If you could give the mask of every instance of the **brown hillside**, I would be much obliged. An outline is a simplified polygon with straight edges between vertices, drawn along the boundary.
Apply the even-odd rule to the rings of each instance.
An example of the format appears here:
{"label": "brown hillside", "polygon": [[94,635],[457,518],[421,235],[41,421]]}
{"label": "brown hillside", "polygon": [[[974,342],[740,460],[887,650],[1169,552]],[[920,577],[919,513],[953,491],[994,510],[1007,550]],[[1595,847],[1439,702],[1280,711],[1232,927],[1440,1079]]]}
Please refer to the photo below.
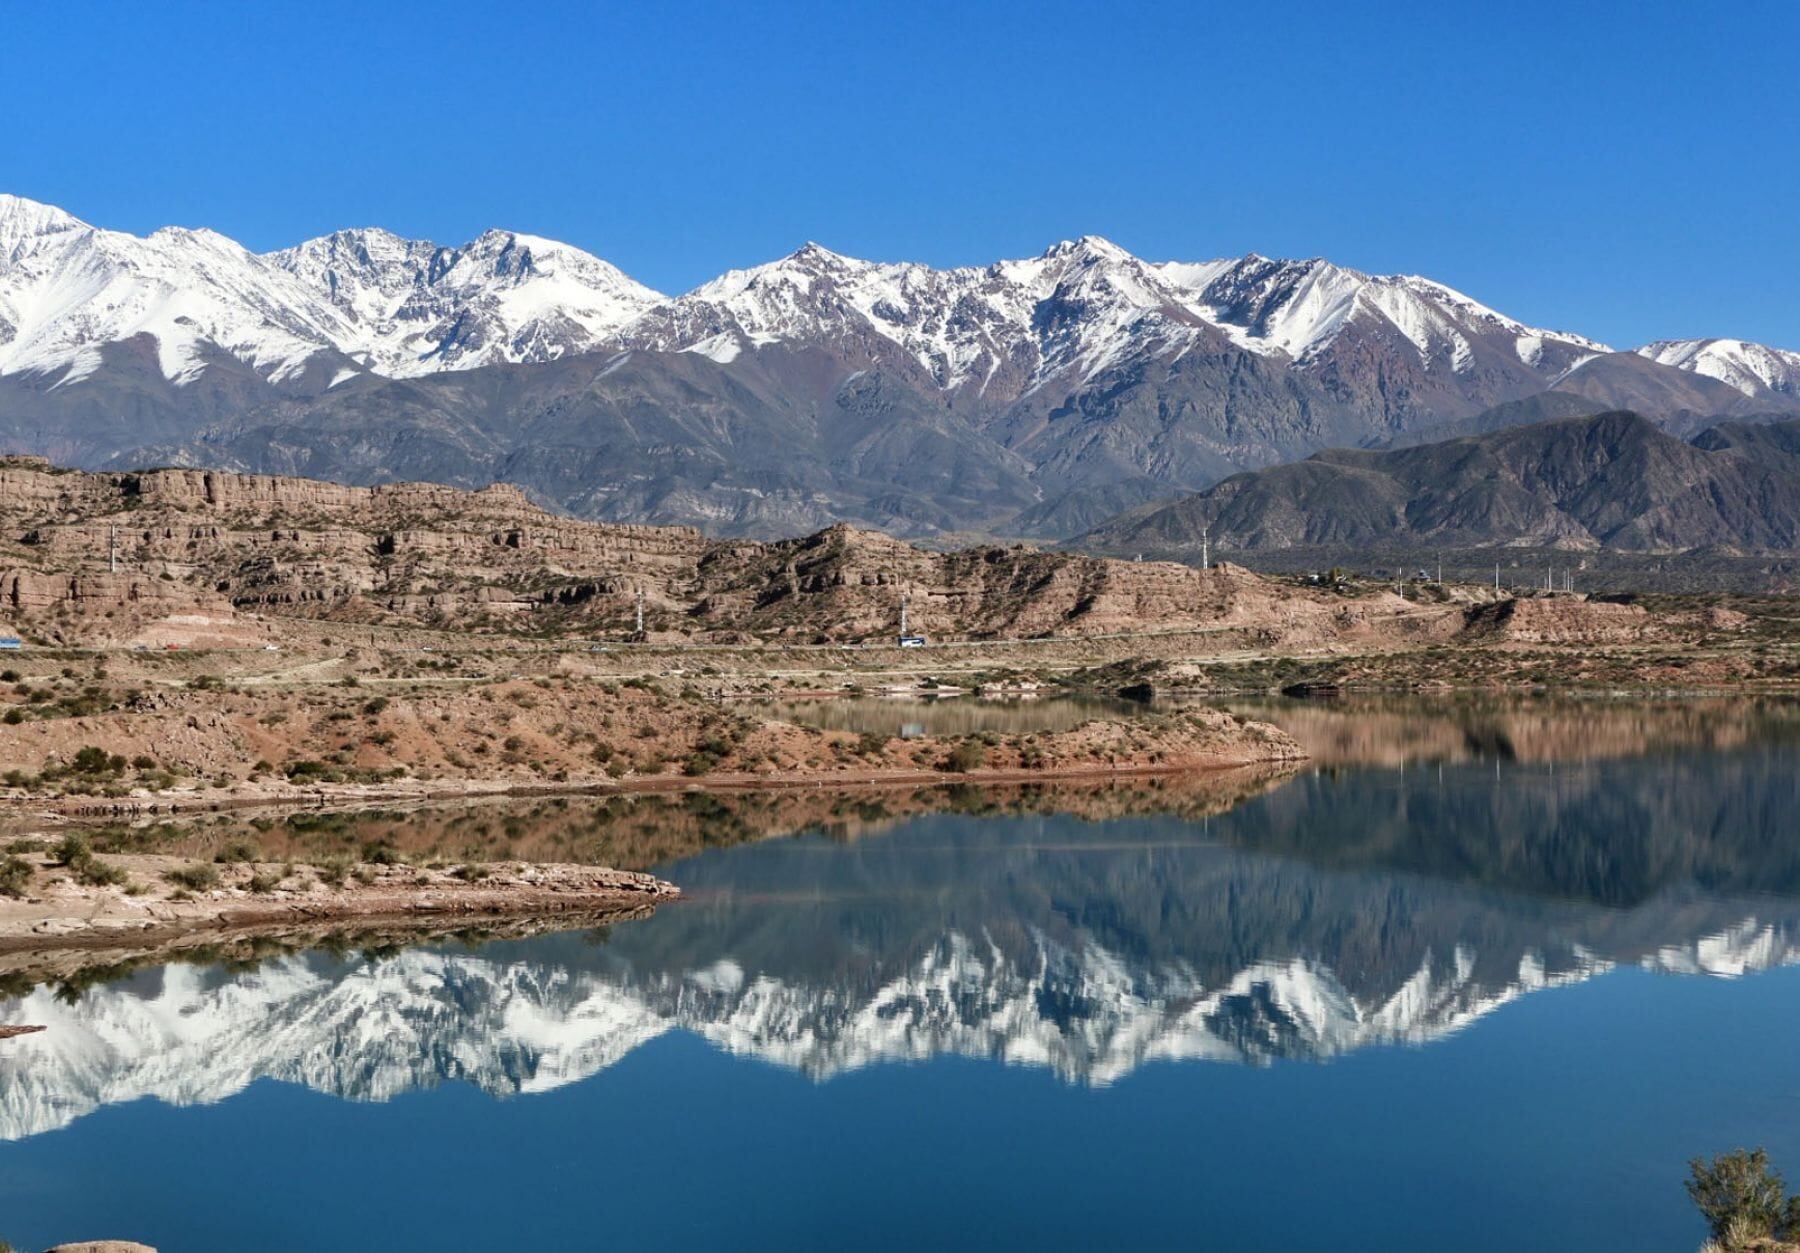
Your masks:
{"label": "brown hillside", "polygon": [[709,541],[690,528],[591,524],[548,513],[507,485],[469,492],[426,484],[348,487],[302,479],[183,470],[95,474],[56,470],[40,460],[0,461],[0,623],[60,643],[250,645],[281,635],[275,620],[301,618],[472,631],[621,636],[631,631],[640,592],[653,638],[732,641],[743,637],[851,641],[892,636],[905,598],[912,628],[936,637],[1009,638],[1192,629],[1255,630],[1265,639],[1304,643],[1382,634],[1399,622],[1415,635],[1433,615],[1386,593],[1353,598],[1282,587],[1238,567],[1129,562],[1015,546],[936,553],[842,525],[802,538],[775,542]]}

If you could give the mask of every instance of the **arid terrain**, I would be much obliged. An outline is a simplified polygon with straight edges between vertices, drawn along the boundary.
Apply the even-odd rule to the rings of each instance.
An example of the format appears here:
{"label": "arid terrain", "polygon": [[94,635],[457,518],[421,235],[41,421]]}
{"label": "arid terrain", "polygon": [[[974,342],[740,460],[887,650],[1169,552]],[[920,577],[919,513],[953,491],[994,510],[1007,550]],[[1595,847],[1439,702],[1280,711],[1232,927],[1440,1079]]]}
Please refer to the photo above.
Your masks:
{"label": "arid terrain", "polygon": [[[8,795],[80,808],[316,799],[345,791],[412,796],[490,790],[856,781],[949,773],[1000,776],[1239,765],[1298,754],[1286,737],[1211,713],[1091,725],[1046,735],[888,741],[780,723],[752,698],[782,694],[954,690],[1009,698],[1071,688],[1144,693],[1250,693],[1298,686],[1784,688],[1800,679],[1799,619],[1789,598],[1610,598],[1505,594],[1480,584],[1362,583],[1335,576],[1276,580],[1234,566],[1118,561],[1014,546],[936,553],[842,526],[789,542],[709,541],[693,530],[581,523],[540,510],[510,486],[467,492],[418,483],[359,489],[308,480],[192,471],[85,474],[18,457],[0,464],[0,633],[17,632],[23,646],[0,659],[0,753]],[[926,646],[899,647],[902,621]]]}

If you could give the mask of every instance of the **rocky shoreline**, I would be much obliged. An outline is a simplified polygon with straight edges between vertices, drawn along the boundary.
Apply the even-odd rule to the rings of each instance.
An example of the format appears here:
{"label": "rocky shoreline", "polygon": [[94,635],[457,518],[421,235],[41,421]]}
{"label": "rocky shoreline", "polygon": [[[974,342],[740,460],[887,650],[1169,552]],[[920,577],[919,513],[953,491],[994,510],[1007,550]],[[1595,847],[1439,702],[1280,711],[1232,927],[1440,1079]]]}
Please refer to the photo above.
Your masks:
{"label": "rocky shoreline", "polygon": [[1058,732],[904,738],[795,725],[665,685],[510,680],[453,690],[413,689],[375,696],[336,685],[297,690],[194,688],[129,697],[94,712],[0,723],[0,750],[15,767],[0,814],[13,810],[15,835],[0,853],[0,950],[78,943],[154,943],[191,931],[427,917],[523,917],[653,905],[676,896],[673,886],[639,873],[535,862],[406,863],[393,848],[350,850],[305,864],[261,860],[253,842],[202,861],[149,854],[129,837],[86,843],[83,825],[251,808],[323,808],[523,795],[789,791],[830,786],[1010,783],[1148,776],[1294,763],[1307,757],[1299,743],[1276,727],[1209,708],[1127,720],[1095,719]]}

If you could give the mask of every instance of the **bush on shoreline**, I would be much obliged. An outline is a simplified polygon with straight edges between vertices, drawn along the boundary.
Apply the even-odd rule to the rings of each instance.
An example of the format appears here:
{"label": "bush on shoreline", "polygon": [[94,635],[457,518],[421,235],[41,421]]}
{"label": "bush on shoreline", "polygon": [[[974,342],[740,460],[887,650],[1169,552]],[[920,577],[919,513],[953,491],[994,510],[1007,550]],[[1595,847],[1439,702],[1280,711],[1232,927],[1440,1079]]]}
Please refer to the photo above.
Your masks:
{"label": "bush on shoreline", "polygon": [[1783,1177],[1771,1167],[1765,1150],[1760,1147],[1752,1150],[1741,1149],[1715,1157],[1709,1162],[1696,1157],[1689,1163],[1690,1177],[1685,1187],[1713,1234],[1707,1249],[1730,1253],[1762,1247],[1768,1240],[1800,1240],[1800,1195],[1787,1196]]}

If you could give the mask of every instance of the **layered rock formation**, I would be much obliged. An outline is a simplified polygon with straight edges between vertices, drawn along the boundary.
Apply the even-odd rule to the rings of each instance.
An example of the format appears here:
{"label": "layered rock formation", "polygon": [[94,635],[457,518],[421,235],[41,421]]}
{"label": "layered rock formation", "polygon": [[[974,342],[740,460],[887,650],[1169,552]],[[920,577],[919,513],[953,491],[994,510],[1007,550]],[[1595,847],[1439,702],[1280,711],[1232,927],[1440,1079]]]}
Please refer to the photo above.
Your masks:
{"label": "layered rock formation", "polygon": [[303,479],[178,470],[97,474],[58,471],[41,462],[16,459],[0,465],[0,613],[63,639],[125,638],[143,621],[171,614],[229,615],[234,612],[423,626],[589,632],[629,630],[640,593],[651,630],[692,636],[721,632],[846,641],[891,636],[905,603],[911,627],[934,635],[1024,637],[1203,628],[1254,630],[1313,640],[1365,633],[1415,608],[1385,594],[1354,600],[1282,588],[1240,568],[1128,562],[1014,546],[933,552],[841,524],[806,538],[773,542],[709,541],[690,528],[597,524],[549,514],[503,484],[470,493],[422,483],[353,488]]}

